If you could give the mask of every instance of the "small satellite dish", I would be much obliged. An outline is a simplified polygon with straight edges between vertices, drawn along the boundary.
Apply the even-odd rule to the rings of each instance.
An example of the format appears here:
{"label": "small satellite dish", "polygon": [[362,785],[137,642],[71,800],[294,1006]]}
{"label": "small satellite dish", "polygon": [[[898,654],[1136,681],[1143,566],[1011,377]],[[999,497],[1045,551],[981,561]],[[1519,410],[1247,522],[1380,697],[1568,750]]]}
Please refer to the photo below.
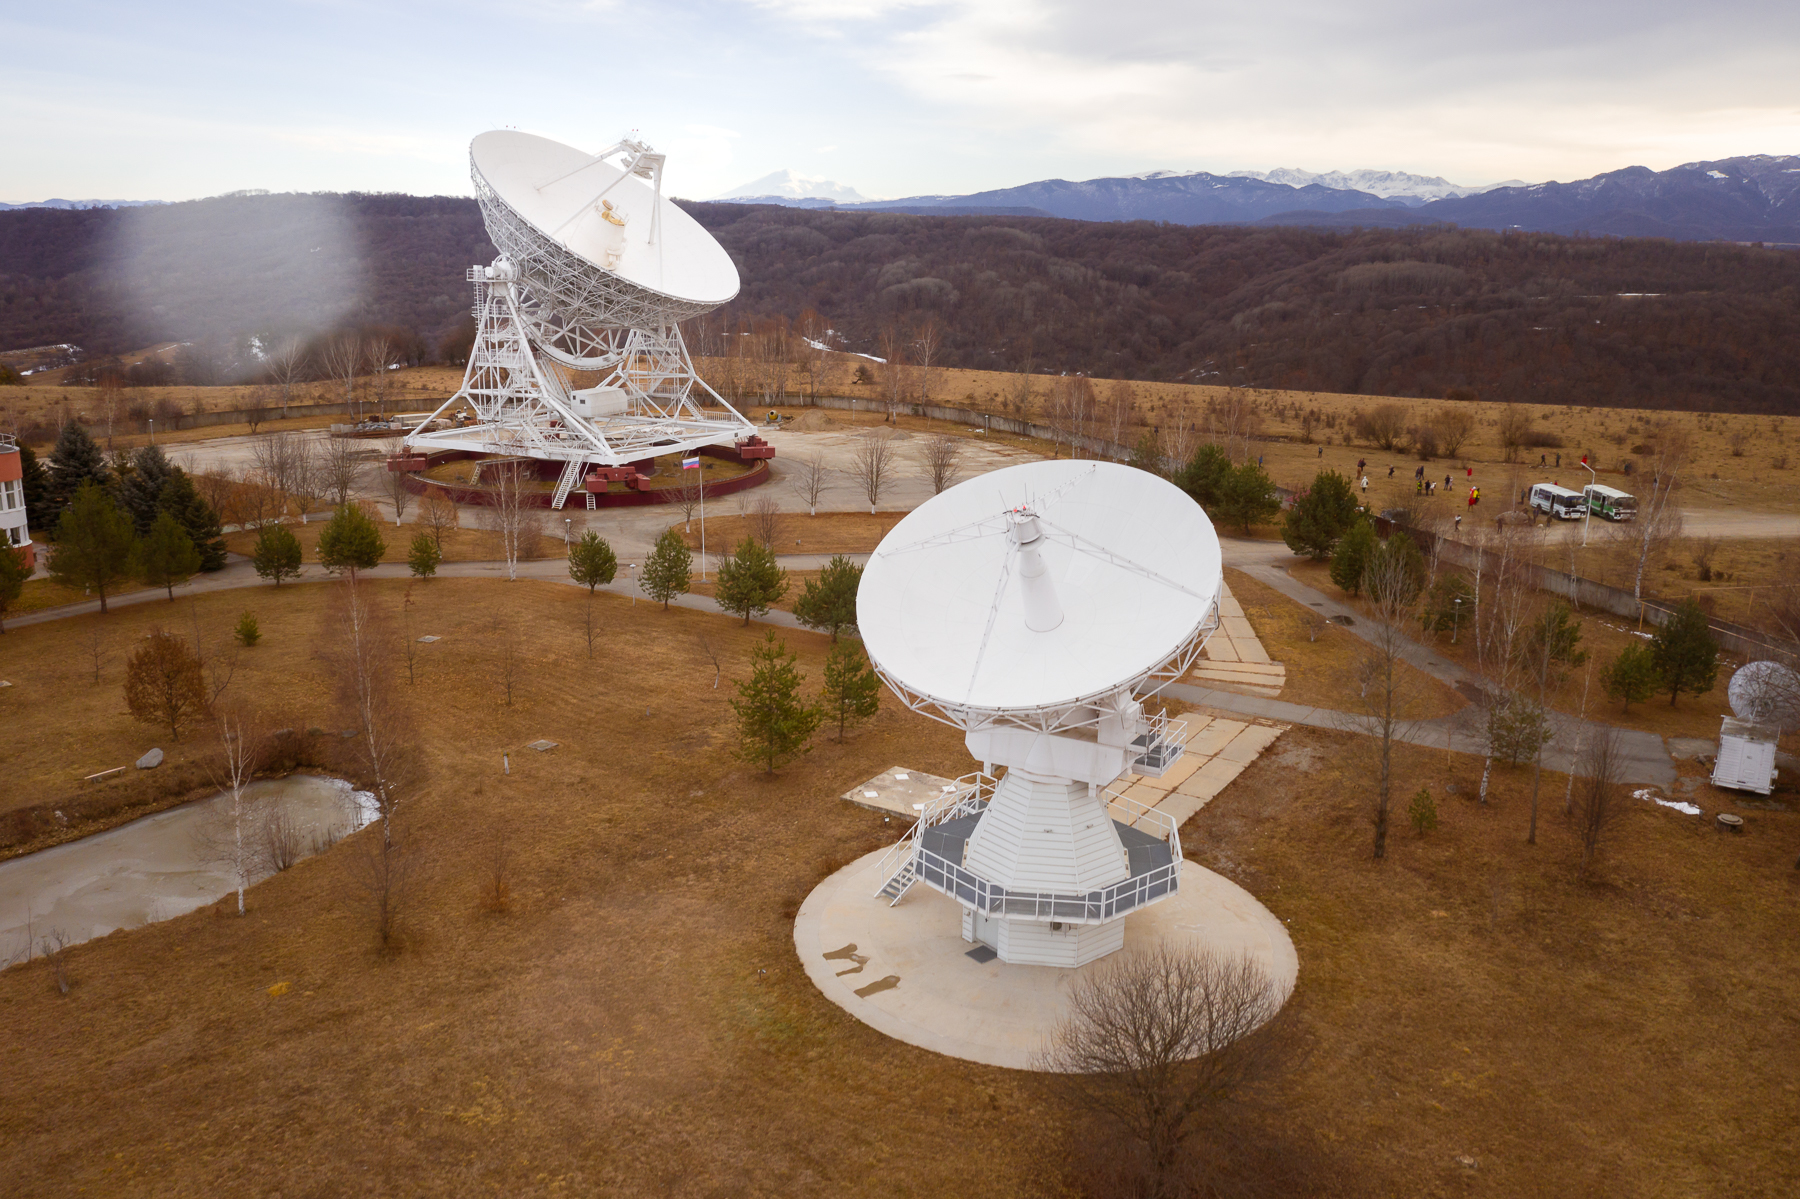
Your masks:
{"label": "small satellite dish", "polygon": [[1781,663],[1764,660],[1749,663],[1735,671],[1728,685],[1728,701],[1735,717],[1742,721],[1790,731],[1800,727],[1800,673]]}

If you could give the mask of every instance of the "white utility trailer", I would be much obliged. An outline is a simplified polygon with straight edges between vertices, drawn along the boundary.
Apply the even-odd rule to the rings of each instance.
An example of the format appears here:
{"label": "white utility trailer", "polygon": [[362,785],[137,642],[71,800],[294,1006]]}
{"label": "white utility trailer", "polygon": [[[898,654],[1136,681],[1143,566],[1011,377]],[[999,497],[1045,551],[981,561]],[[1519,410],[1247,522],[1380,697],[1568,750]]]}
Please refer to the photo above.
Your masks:
{"label": "white utility trailer", "polygon": [[1768,795],[1772,792],[1777,775],[1775,761],[1778,733],[1775,728],[1730,717],[1722,719],[1718,753],[1711,781],[1716,786]]}

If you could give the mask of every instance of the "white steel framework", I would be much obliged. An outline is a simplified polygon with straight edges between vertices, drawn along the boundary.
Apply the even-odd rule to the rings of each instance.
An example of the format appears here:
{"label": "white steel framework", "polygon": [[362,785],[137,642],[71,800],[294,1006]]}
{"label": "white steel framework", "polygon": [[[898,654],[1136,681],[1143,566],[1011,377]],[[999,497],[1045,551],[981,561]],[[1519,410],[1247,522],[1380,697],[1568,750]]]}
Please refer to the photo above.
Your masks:
{"label": "white steel framework", "polygon": [[[516,455],[566,463],[565,476],[576,483],[583,463],[617,467],[661,454],[685,453],[707,444],[726,444],[753,432],[753,426],[698,377],[677,322],[710,310],[717,304],[665,295],[590,262],[516,213],[487,181],[472,155],[472,177],[489,236],[501,253],[491,266],[470,268],[477,332],[461,388],[409,433],[404,446],[416,454],[450,449]],[[624,173],[576,210],[578,216],[614,186],[634,177],[651,181],[659,207],[662,159],[639,142],[624,141],[588,159],[590,165],[621,156]],[[470,425],[432,430],[439,417],[467,408],[475,418]],[[600,375],[596,386],[578,387],[576,372]]]}

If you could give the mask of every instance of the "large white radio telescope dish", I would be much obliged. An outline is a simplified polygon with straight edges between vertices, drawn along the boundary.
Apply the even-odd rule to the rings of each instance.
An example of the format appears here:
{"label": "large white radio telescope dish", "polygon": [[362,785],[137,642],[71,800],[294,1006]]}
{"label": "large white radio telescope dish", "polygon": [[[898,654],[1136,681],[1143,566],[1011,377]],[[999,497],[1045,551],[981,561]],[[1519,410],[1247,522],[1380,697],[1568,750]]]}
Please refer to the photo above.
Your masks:
{"label": "large white radio telescope dish", "polygon": [[731,258],[708,232],[660,191],[661,154],[612,154],[619,162],[541,137],[514,131],[490,131],[473,138],[470,151],[472,177],[490,236],[502,254],[515,262],[528,280],[567,314],[601,323],[629,325],[655,324],[699,315],[735,297],[740,279]]}
{"label": "large white radio telescope dish", "polygon": [[1220,544],[1207,516],[1185,493],[1154,474],[1110,462],[1052,461],[1006,468],[952,487],[909,514],[885,537],[865,568],[858,596],[858,623],[867,651],[886,677],[943,712],[1028,712],[1076,705],[1139,684],[1210,631],[1222,575]]}
{"label": "large white radio telescope dish", "polygon": [[1749,663],[1735,671],[1728,685],[1728,702],[1735,716],[1740,720],[1790,731],[1800,728],[1800,673],[1783,664],[1766,660]]}

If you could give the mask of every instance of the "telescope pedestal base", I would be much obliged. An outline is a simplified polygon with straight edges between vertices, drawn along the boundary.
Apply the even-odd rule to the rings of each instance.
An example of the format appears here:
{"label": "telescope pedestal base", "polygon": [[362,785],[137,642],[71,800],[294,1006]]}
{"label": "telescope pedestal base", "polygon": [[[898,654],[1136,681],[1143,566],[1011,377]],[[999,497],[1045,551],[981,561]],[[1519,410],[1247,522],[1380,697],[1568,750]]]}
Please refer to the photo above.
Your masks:
{"label": "telescope pedestal base", "polygon": [[[1015,1069],[1038,1069],[1038,1056],[1067,1012],[1069,989],[1088,972],[1106,968],[1106,957],[1075,969],[977,960],[962,934],[961,905],[924,885],[915,885],[897,907],[874,898],[883,851],[875,851],[830,876],[807,897],[796,918],[794,936],[801,964],[826,998],[881,1033],[916,1046],[955,1057]],[[1122,922],[1127,952],[1165,942],[1250,954],[1278,984],[1291,986],[1298,973],[1294,948],[1281,921],[1238,885],[1190,861],[1183,866],[1178,893],[1126,916]]]}
{"label": "telescope pedestal base", "polygon": [[1073,968],[1081,966],[1124,948],[1125,918],[1118,919],[1102,924],[1055,924],[1036,921],[985,917],[963,907],[962,933],[964,940],[984,944],[995,950],[1000,960],[1012,964]]}

